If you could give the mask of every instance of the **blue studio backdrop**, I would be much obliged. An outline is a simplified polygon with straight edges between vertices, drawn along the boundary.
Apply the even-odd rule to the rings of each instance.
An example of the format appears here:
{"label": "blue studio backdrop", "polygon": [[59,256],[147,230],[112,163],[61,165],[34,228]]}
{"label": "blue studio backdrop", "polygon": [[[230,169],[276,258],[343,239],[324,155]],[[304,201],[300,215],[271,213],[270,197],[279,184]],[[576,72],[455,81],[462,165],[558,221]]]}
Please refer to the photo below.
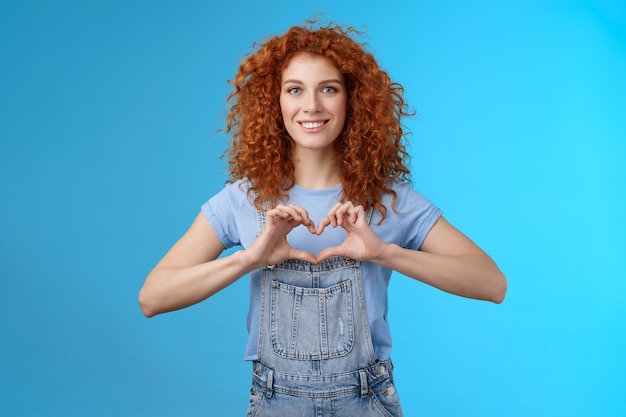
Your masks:
{"label": "blue studio backdrop", "polygon": [[203,202],[225,185],[224,151],[229,137],[223,133],[228,82],[252,44],[315,16],[366,30],[362,38],[394,80],[405,86],[407,102],[418,115],[405,123],[410,130],[414,186],[444,210],[445,216],[491,254],[510,280],[508,297],[502,305],[461,299],[395,274],[389,290],[397,387],[407,416],[626,416],[626,222],[626,3],[619,0],[334,1],[318,0],[304,4],[287,1],[42,1],[1,1],[0,7],[0,416],[243,416],[247,407],[251,366],[243,360],[248,283],[246,276],[203,304],[146,320],[137,305],[137,294],[147,273],[189,225]]}

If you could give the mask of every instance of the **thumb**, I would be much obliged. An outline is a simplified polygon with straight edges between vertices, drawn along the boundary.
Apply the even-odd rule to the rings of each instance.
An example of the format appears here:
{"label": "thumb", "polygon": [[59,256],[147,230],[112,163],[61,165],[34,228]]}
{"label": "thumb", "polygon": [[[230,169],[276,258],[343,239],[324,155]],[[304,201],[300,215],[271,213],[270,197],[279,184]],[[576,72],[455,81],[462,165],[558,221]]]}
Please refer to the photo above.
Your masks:
{"label": "thumb", "polygon": [[302,261],[306,261],[314,264],[318,263],[317,259],[314,255],[307,251],[303,250],[301,250],[293,249],[290,253],[289,259],[297,259]]}
{"label": "thumb", "polygon": [[334,246],[336,247],[330,247],[323,250],[319,253],[317,257],[317,261],[318,263],[335,256],[341,256],[343,255],[341,250],[339,246]]}

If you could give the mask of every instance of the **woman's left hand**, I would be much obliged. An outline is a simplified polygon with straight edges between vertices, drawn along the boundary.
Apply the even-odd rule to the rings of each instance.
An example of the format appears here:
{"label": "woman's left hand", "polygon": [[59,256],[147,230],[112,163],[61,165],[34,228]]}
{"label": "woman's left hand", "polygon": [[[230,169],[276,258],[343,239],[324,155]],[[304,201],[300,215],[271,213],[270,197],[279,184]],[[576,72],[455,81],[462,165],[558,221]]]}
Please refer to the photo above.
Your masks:
{"label": "woman's left hand", "polygon": [[378,257],[383,251],[386,244],[381,238],[377,236],[368,223],[365,210],[363,206],[354,204],[350,201],[342,203],[337,203],[329,212],[326,217],[319,222],[316,234],[321,235],[327,226],[336,227],[342,227],[347,233],[346,239],[341,245],[327,248],[320,252],[317,257],[318,263],[333,256],[344,256],[355,260],[364,261],[369,261]]}

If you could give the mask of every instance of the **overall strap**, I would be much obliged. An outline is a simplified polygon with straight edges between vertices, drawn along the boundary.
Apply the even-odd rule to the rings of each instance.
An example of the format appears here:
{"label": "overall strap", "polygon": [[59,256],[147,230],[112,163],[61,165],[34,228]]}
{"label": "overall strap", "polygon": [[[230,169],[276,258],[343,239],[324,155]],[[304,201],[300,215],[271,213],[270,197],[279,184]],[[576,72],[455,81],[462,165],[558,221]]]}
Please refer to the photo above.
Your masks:
{"label": "overall strap", "polygon": [[[265,198],[261,203],[262,210],[257,209],[256,211],[257,225],[257,237],[261,234],[265,226],[266,220],[266,211],[270,209],[270,202],[269,198]],[[254,194],[257,195],[259,194]]]}
{"label": "overall strap", "polygon": [[372,215],[373,213],[373,207],[370,206],[366,211],[366,221],[369,225],[371,222]]}

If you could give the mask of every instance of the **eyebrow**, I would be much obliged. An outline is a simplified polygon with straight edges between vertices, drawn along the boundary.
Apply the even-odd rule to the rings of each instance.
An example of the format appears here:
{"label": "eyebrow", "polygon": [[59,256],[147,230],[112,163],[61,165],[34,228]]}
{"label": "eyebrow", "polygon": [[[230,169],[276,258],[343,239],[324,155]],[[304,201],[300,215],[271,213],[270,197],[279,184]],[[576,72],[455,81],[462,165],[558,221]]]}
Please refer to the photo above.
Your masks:
{"label": "eyebrow", "polygon": [[[331,84],[335,83],[338,84],[343,85],[342,81],[338,79],[326,79],[328,80],[323,80],[318,83],[318,85]],[[285,80],[282,84],[283,85],[290,83],[297,84],[305,84],[301,81],[296,79],[287,79],[289,80]]]}

